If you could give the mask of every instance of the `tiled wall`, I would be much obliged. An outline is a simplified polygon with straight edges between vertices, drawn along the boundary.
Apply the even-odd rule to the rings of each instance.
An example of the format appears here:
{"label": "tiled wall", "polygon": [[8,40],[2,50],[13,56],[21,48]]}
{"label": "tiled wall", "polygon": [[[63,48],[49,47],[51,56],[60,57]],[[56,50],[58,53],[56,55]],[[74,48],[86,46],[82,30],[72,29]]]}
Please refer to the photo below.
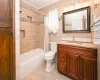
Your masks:
{"label": "tiled wall", "polygon": [[[59,22],[59,28],[60,26],[58,33],[56,34],[52,34],[51,32],[50,37],[50,41],[59,41],[63,38],[65,37],[66,39],[66,37],[69,38],[75,37],[76,38],[84,38],[91,39],[91,33],[63,33],[62,28],[63,28],[62,23],[62,18]],[[73,5],[72,2],[74,1],[70,0],[69,1],[67,0],[62,0],[60,1],[55,3],[41,9],[39,10],[42,12],[46,14],[49,13],[47,12],[56,8],[57,9],[58,9],[59,14],[59,18],[61,18],[62,14],[63,12],[64,14],[64,8],[67,7],[67,8]],[[88,3],[92,8],[92,0],[84,0],[87,2],[81,2],[78,4],[83,5],[81,4]],[[92,15],[90,16],[92,17]],[[92,11],[92,10],[91,9],[91,11]],[[91,18],[91,19],[92,19],[93,18]]]}
{"label": "tiled wall", "polygon": [[[94,39],[93,39],[95,44],[99,45],[98,47],[98,57],[97,58],[98,59],[98,62],[97,63],[98,63],[98,80],[100,80],[100,22],[97,23],[97,24],[95,24],[95,26],[94,26],[94,32],[93,33],[94,33],[94,37],[93,37]],[[95,5],[94,7],[95,7],[95,11],[94,12],[95,13],[95,19],[97,21],[100,20],[100,0],[94,1]],[[98,2],[97,2],[98,1]]]}
{"label": "tiled wall", "polygon": [[28,4],[25,3],[21,3],[21,7],[20,16],[21,14],[20,19],[21,19],[20,22],[21,28],[20,26],[20,31],[21,35],[20,33],[21,43],[20,45],[21,49],[21,54],[25,52],[29,51],[33,49],[39,48],[43,48],[44,46],[44,32],[43,19],[43,15],[42,15],[32,8],[32,7],[26,5]]}
{"label": "tiled wall", "polygon": [[[100,45],[100,21],[99,21],[100,20],[100,11],[99,10],[100,9],[100,1],[94,4],[94,13],[95,13],[95,16],[94,19],[95,19],[95,22],[98,22],[98,23],[97,23],[94,25],[94,43]],[[98,21],[99,21],[99,22]]]}
{"label": "tiled wall", "polygon": [[43,16],[40,16],[39,19],[40,24],[38,26],[36,29],[37,29],[37,34],[39,34],[35,36],[37,36],[38,45],[37,43],[38,48],[42,48],[43,50],[44,46],[44,34],[45,28],[43,23],[45,22],[43,22],[44,18]]}

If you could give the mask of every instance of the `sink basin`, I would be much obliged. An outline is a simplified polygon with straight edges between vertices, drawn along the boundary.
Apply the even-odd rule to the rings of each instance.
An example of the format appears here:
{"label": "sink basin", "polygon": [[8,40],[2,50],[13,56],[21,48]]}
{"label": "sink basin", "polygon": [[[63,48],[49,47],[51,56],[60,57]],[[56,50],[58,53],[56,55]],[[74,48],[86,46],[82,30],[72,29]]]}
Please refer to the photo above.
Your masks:
{"label": "sink basin", "polygon": [[84,43],[80,42],[69,42],[65,44],[74,45],[82,45]]}

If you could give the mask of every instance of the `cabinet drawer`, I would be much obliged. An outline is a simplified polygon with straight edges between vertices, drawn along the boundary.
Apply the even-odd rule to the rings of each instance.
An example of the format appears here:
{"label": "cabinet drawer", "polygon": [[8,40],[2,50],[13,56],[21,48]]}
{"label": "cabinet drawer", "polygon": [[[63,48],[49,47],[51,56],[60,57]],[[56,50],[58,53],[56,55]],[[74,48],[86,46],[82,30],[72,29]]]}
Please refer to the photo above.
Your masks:
{"label": "cabinet drawer", "polygon": [[97,54],[92,52],[93,53],[86,52],[84,52],[80,54],[80,56],[88,58],[96,59],[97,58]]}
{"label": "cabinet drawer", "polygon": [[72,51],[85,52],[85,54],[88,53],[96,53],[97,51],[97,49],[88,48],[75,46],[73,46],[70,48]]}
{"label": "cabinet drawer", "polygon": [[64,45],[58,44],[58,51],[68,51],[66,50],[71,49],[71,46],[68,45]]}

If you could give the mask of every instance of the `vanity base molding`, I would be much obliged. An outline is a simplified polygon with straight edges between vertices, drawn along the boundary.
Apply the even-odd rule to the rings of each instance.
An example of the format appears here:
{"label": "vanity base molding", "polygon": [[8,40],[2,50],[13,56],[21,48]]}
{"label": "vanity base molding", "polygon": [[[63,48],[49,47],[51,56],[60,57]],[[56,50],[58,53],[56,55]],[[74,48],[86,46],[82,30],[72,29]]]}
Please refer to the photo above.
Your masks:
{"label": "vanity base molding", "polygon": [[67,76],[68,77],[72,78],[74,80],[97,80],[97,49],[92,48],[88,48],[75,46],[70,45],[58,44],[57,53],[58,61],[57,59],[58,63],[57,61],[58,65],[58,71],[63,74]]}

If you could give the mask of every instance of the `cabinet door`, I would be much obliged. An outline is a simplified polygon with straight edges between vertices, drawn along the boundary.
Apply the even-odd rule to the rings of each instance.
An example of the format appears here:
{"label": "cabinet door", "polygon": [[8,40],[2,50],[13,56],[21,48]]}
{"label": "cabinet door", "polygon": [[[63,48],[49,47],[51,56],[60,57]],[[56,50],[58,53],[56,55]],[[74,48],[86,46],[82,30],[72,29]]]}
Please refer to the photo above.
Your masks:
{"label": "cabinet door", "polygon": [[96,64],[97,66],[96,59],[89,58],[81,56],[80,57],[80,80],[97,80],[97,67]]}
{"label": "cabinet door", "polygon": [[68,75],[76,80],[79,80],[79,54],[78,56],[77,52],[73,51],[68,52],[68,56],[67,54],[68,58],[68,66],[67,64],[68,68]]}
{"label": "cabinet door", "polygon": [[59,46],[58,49],[58,54],[57,52],[58,56],[58,68],[59,72],[64,73],[62,74],[66,74],[66,63],[67,65],[66,60],[66,50],[63,50],[65,49]]}
{"label": "cabinet door", "polygon": [[11,0],[0,0],[0,27],[10,27],[11,23],[11,14],[12,16],[11,12],[11,8],[12,4],[11,5]]}
{"label": "cabinet door", "polygon": [[10,37],[7,29],[3,28],[0,28],[0,80],[11,80],[10,77],[10,63],[9,65],[10,57]]}

